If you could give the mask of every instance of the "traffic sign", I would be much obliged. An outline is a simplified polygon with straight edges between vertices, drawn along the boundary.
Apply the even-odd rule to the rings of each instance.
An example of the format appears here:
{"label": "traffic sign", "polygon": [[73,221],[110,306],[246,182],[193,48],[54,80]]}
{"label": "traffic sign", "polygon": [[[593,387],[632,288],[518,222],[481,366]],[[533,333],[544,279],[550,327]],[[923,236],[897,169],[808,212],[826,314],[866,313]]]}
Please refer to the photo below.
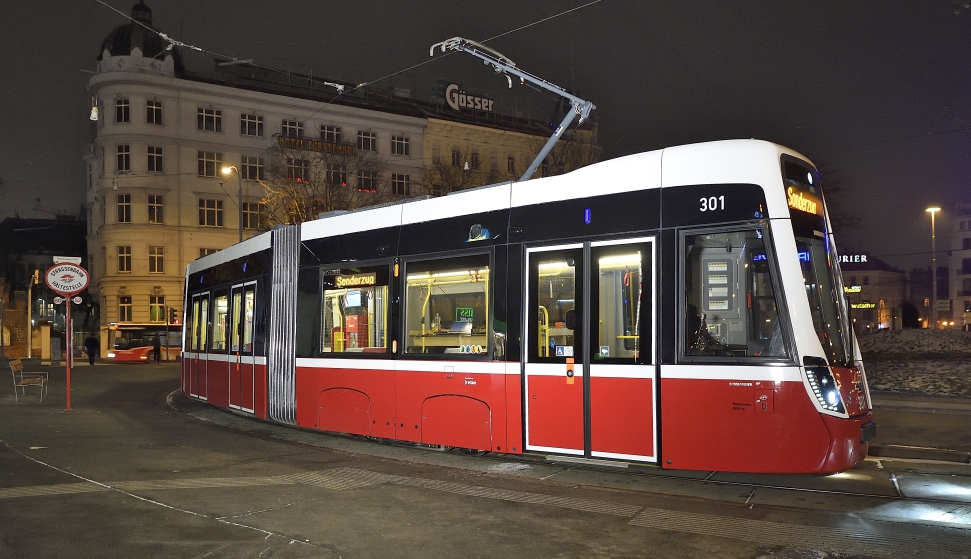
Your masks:
{"label": "traffic sign", "polygon": [[78,296],[75,296],[73,299],[73,303],[76,304],[81,304],[83,300],[82,297]]}
{"label": "traffic sign", "polygon": [[64,302],[64,299],[61,297],[57,296],[53,298],[53,303],[58,305]]}
{"label": "traffic sign", "polygon": [[57,264],[49,268],[45,276],[46,284],[55,292],[65,296],[69,296],[82,291],[86,288],[89,282],[89,274],[83,267],[73,264]]}

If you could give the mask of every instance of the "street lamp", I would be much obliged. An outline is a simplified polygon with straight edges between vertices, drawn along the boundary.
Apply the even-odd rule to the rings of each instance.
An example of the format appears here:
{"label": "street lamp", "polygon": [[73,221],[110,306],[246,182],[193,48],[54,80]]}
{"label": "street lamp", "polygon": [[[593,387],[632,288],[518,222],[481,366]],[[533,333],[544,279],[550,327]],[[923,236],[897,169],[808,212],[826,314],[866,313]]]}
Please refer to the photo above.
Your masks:
{"label": "street lamp", "polygon": [[931,299],[932,315],[932,328],[936,330],[936,302],[937,286],[936,263],[936,246],[935,223],[935,213],[941,211],[941,207],[927,207],[926,212],[930,213],[931,217],[932,233],[931,237],[932,243],[932,266],[931,270],[932,282],[932,295]]}
{"label": "street lamp", "polygon": [[242,242],[243,238],[243,220],[242,197],[242,186],[241,179],[238,168],[234,166],[226,166],[221,169],[222,174],[228,178],[234,171],[239,183],[238,196],[238,210],[239,238],[239,242]]}

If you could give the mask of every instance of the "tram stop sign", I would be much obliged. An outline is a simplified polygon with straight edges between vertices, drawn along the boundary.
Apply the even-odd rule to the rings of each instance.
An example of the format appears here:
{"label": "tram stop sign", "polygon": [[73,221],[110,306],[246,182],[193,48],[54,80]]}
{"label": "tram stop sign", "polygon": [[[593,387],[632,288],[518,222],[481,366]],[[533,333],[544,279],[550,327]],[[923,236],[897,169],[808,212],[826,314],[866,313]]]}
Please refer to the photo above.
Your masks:
{"label": "tram stop sign", "polygon": [[65,263],[53,265],[46,273],[45,278],[47,286],[53,291],[66,297],[82,291],[88,286],[89,280],[89,273],[80,265]]}

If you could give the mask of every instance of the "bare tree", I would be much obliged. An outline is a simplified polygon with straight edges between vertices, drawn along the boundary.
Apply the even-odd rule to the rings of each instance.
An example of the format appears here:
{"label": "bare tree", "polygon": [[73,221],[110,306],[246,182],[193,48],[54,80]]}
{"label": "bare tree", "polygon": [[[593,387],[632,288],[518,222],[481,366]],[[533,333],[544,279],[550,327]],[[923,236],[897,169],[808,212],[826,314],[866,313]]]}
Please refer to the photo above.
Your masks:
{"label": "bare tree", "polygon": [[[553,147],[538,170],[541,177],[563,174],[600,161],[603,150],[596,142],[596,126],[592,128],[576,128],[563,134],[561,138]],[[536,136],[531,138],[528,143],[530,153],[529,160],[524,162],[523,171],[525,171],[546,144],[548,138]]]}
{"label": "bare tree", "polygon": [[336,210],[347,210],[382,203],[392,199],[386,175],[386,162],[376,152],[358,149],[353,145],[328,143],[308,138],[281,138],[267,155],[266,179],[261,182],[266,192],[261,202],[261,228],[268,229],[279,224],[296,224],[315,219],[321,213]]}
{"label": "bare tree", "polygon": [[488,167],[483,166],[479,153],[468,148],[465,152],[453,151],[447,161],[434,162],[429,166],[423,168],[416,182],[413,195],[428,195],[439,196],[458,191],[498,182],[505,179],[498,171],[497,163],[490,162]]}

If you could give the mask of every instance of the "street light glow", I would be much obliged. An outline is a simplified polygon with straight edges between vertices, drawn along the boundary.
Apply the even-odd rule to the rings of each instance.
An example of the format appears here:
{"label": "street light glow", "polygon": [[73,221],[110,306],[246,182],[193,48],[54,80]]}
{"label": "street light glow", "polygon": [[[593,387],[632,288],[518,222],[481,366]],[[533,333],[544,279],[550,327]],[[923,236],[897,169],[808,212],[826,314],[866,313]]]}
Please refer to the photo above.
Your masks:
{"label": "street light glow", "polygon": [[[941,209],[942,208],[934,206],[936,207],[927,207],[925,211],[933,214],[933,213],[941,211]],[[224,171],[225,173],[225,168]]]}
{"label": "street light glow", "polygon": [[222,174],[227,175],[227,176],[231,174],[235,168],[236,167],[230,166],[226,166],[221,169]]}

